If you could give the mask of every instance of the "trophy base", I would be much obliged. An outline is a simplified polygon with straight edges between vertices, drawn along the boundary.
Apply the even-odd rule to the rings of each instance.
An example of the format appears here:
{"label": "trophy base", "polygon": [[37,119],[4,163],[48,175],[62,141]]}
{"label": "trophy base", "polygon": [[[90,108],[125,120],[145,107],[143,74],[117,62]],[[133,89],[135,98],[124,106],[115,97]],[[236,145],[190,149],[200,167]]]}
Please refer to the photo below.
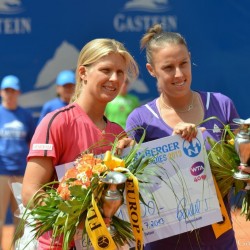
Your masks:
{"label": "trophy base", "polygon": [[249,174],[241,173],[243,172],[238,172],[236,173],[232,176],[236,179],[245,181],[250,180],[250,175]]}

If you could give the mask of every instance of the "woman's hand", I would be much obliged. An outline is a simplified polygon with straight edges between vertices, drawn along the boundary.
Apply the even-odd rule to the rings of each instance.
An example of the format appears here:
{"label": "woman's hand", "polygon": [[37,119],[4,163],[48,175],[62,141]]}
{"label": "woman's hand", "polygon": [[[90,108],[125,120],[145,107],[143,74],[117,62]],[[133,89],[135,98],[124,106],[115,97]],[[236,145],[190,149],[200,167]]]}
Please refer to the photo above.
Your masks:
{"label": "woman's hand", "polygon": [[238,167],[238,169],[246,173],[250,174],[250,167],[248,166],[244,166],[242,165]]}
{"label": "woman's hand", "polygon": [[[178,134],[179,135],[184,139],[188,141],[190,141],[197,136],[198,130],[198,129],[195,124],[190,123],[180,122],[174,127],[172,135]],[[204,127],[199,128],[203,133],[206,129]]]}
{"label": "woman's hand", "polygon": [[134,145],[135,144],[137,143],[132,139],[128,137],[125,137],[121,139],[118,142],[117,148],[116,149],[116,153],[117,155],[121,155],[123,149]]}

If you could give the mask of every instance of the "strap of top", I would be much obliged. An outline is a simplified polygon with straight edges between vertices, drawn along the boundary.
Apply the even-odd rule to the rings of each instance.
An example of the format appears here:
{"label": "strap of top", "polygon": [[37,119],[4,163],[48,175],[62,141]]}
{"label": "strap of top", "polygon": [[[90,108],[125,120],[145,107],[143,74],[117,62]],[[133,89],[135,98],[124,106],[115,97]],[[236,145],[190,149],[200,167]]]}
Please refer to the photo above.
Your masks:
{"label": "strap of top", "polygon": [[210,109],[209,108],[210,102],[211,93],[209,92],[207,92],[207,96],[206,105],[206,110]]}
{"label": "strap of top", "polygon": [[159,118],[159,117],[151,107],[147,104],[145,104],[145,106],[158,120]]}

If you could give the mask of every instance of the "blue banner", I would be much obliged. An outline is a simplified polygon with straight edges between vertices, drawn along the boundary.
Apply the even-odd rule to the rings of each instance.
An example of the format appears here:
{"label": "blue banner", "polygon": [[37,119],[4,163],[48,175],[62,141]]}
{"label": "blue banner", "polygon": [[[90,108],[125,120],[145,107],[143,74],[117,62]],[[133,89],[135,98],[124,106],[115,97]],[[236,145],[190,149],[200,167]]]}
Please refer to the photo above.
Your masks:
{"label": "blue banner", "polygon": [[157,22],[162,24],[166,30],[179,32],[183,34],[187,41],[190,49],[193,65],[193,90],[199,90],[221,92],[229,96],[234,102],[239,113],[243,119],[250,117],[248,98],[250,90],[249,78],[250,74],[248,63],[250,56],[250,30],[248,26],[250,22],[250,2],[246,0],[239,1],[233,0],[211,0],[207,1],[197,0],[188,1],[172,0],[76,0],[30,1],[24,0],[0,0],[0,79],[9,74],[17,75],[20,79],[22,84],[22,94],[20,98],[21,105],[32,110],[34,116],[38,116],[43,103],[55,96],[55,77],[62,69],[75,69],[79,52],[85,43],[94,38],[99,38],[103,37],[114,38],[124,43],[140,65],[140,77],[132,86],[130,91],[138,96],[143,103],[154,98],[158,95],[155,79],[150,76],[145,67],[145,52],[140,50],[139,42],[142,36],[151,25]]}

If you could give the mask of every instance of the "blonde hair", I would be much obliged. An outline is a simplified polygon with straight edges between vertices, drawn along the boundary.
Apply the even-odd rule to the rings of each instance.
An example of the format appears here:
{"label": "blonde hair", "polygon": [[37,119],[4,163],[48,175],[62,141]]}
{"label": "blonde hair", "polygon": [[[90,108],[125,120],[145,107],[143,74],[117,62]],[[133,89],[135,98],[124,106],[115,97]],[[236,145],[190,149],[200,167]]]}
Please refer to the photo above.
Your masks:
{"label": "blonde hair", "polygon": [[160,24],[156,24],[149,28],[148,30],[143,36],[141,39],[140,44],[141,49],[146,49],[146,58],[148,62],[148,63],[153,64],[152,60],[152,56],[153,50],[157,47],[162,47],[166,45],[167,44],[179,44],[183,45],[188,49],[187,43],[186,42],[184,38],[181,34],[174,32],[165,32]]}
{"label": "blonde hair", "polygon": [[[82,65],[85,66],[89,66],[96,62],[103,57],[111,53],[117,53],[121,55],[124,59],[126,64],[127,70],[127,76],[130,81],[134,81],[138,77],[139,71],[138,66],[132,55],[128,51],[122,43],[112,39],[104,38],[96,39],[92,40],[85,45],[82,49],[80,53],[78,58],[77,69]],[[82,87],[82,82],[78,70],[76,70],[76,85],[74,94],[71,99],[71,102],[75,101],[79,97]]]}

